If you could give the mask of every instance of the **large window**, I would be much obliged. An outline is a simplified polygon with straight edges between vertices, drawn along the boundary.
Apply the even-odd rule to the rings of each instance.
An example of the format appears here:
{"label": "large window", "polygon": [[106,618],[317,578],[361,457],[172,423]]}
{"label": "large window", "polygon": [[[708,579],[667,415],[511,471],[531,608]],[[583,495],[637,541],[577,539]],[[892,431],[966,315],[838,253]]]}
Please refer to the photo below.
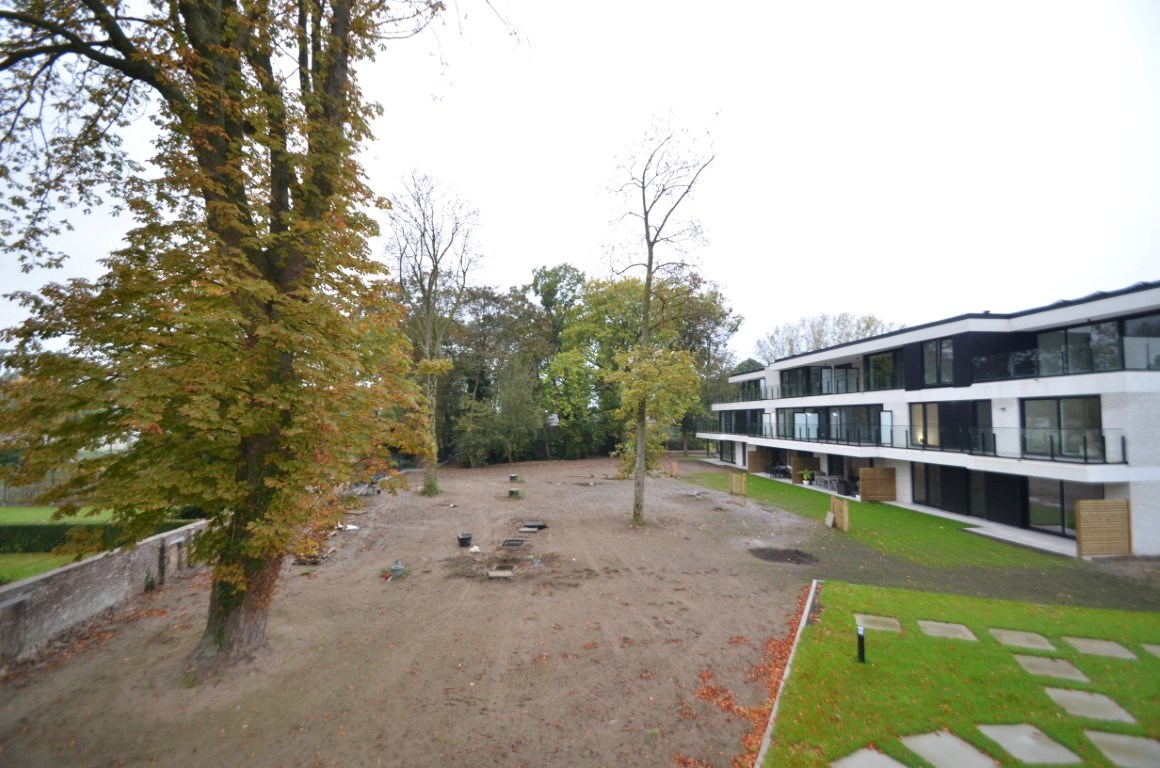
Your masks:
{"label": "large window", "polygon": [[1118,321],[1106,321],[1060,330],[1045,332],[1038,335],[1039,375],[1044,376],[1118,370],[1123,368]]}
{"label": "large window", "polygon": [[1101,411],[1099,397],[1078,397],[1072,398],[1024,400],[1023,405],[1024,435],[1024,454],[1031,455],[1072,458],[1090,460],[1102,460],[1103,455]]}
{"label": "large window", "polygon": [[1028,479],[1028,506],[1030,527],[1046,532],[1056,533],[1071,537],[1075,537],[1075,517],[1076,501],[1084,499],[1104,499],[1104,490],[1102,485],[1071,482],[1032,477]]}
{"label": "large window", "polygon": [[911,444],[917,446],[939,447],[940,443],[940,430],[939,407],[938,403],[911,403]]}
{"label": "large window", "polygon": [[923,347],[923,354],[924,384],[928,386],[948,385],[953,383],[953,344],[950,338],[925,341]]}
{"label": "large window", "polygon": [[1126,368],[1136,370],[1160,370],[1160,314],[1126,320],[1124,324],[1124,336],[1123,343]]}
{"label": "large window", "polygon": [[897,388],[901,387],[900,376],[902,368],[899,349],[867,356],[868,391],[874,391]]}

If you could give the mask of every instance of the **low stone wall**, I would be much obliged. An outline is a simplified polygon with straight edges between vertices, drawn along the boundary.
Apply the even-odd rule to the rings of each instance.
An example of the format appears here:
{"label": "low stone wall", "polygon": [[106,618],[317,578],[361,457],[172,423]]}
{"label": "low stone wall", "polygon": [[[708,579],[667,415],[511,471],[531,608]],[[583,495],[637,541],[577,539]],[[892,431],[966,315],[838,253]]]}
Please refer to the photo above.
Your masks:
{"label": "low stone wall", "polygon": [[100,612],[142,593],[148,588],[163,585],[166,580],[189,566],[187,558],[191,537],[207,525],[203,520],[145,539],[132,548],[123,548],[74,563],[23,581],[0,587],[0,660],[18,659],[31,654],[54,635],[87,620]]}

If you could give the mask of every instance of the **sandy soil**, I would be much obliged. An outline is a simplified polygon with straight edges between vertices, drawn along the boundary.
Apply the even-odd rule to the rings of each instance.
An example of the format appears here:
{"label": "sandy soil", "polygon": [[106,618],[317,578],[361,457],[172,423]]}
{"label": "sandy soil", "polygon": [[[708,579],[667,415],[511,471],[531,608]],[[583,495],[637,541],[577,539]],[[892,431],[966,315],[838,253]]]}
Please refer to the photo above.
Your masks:
{"label": "sandy soil", "polygon": [[[0,689],[0,765],[13,766],[672,766],[677,755],[724,767],[739,750],[746,724],[695,695],[706,669],[744,705],[760,703],[765,692],[747,677],[769,636],[780,635],[812,568],[757,559],[747,551],[755,544],[791,549],[806,546],[821,526],[667,479],[649,480],[645,528],[630,526],[631,482],[609,479],[616,469],[610,459],[443,472],[444,494],[430,499],[409,493],[371,497],[364,512],[348,519],[360,529],[335,535],[336,552],[315,569],[288,564],[270,620],[268,644],[256,657],[222,676],[198,683],[184,669],[202,628],[208,596],[205,574],[187,578],[138,600],[104,630],[113,634],[57,665],[8,682]],[[379,574],[398,558],[409,568],[405,578],[387,583]],[[504,561],[515,566],[511,579],[487,579],[487,567]],[[471,532],[482,553],[472,556],[455,541],[458,532]],[[549,526],[538,533],[518,534],[521,522],[537,518]],[[500,546],[508,538],[525,538],[526,546],[513,550]],[[519,487],[522,498],[508,499],[508,487]],[[509,484],[509,471],[520,473],[520,485]]]}

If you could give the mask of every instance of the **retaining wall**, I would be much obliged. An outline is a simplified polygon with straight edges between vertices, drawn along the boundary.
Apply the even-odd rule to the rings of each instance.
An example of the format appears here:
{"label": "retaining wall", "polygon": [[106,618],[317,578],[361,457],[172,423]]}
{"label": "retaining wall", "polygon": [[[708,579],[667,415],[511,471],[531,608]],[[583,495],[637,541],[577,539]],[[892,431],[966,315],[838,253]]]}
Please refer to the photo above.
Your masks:
{"label": "retaining wall", "polygon": [[132,548],[123,548],[74,563],[23,581],[0,587],[0,660],[18,659],[34,652],[56,634],[85,621],[99,613],[155,586],[160,587],[165,581],[188,567],[188,554],[191,537],[207,525],[204,520],[147,538]]}

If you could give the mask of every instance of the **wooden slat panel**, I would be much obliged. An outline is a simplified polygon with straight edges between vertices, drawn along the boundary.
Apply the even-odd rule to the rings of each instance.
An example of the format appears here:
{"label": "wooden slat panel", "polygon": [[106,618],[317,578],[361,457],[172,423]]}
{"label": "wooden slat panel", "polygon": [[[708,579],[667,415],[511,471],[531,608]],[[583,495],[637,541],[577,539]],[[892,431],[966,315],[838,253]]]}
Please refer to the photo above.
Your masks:
{"label": "wooden slat panel", "polygon": [[1128,500],[1117,500],[1079,500],[1076,504],[1076,531],[1077,553],[1080,557],[1097,556],[1132,555],[1130,504]]}
{"label": "wooden slat panel", "polygon": [[859,493],[862,501],[896,501],[896,486],[895,469],[891,467],[862,467],[859,474]]}
{"label": "wooden slat panel", "polygon": [[799,472],[804,469],[811,469],[816,475],[820,470],[820,457],[814,457],[792,456],[790,462],[792,481],[795,484],[801,484],[802,480]]}
{"label": "wooden slat panel", "polygon": [[748,474],[743,471],[730,471],[730,493],[735,495],[747,496],[747,480]]}
{"label": "wooden slat panel", "polygon": [[850,527],[849,510],[849,500],[832,495],[830,505],[830,511],[833,513],[835,521],[835,527],[844,532],[848,532]]}
{"label": "wooden slat panel", "polygon": [[765,448],[758,448],[749,452],[747,459],[747,468],[749,472],[756,473],[764,472],[766,466],[772,459],[772,450]]}

